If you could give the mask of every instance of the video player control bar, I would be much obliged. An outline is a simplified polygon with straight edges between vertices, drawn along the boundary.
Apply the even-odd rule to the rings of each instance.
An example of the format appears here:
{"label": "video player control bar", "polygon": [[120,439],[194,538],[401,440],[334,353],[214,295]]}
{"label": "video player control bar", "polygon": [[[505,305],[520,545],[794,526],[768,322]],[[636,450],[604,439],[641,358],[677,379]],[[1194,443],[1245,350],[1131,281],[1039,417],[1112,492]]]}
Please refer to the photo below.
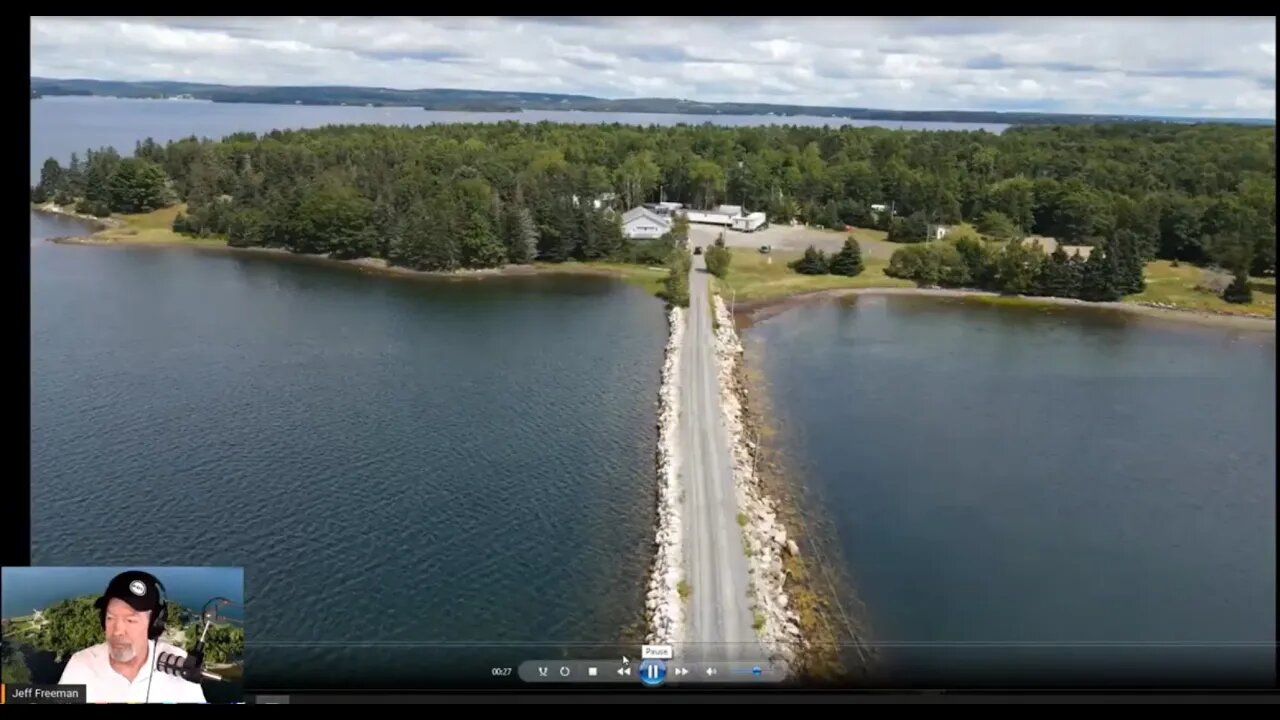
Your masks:
{"label": "video player control bar", "polygon": [[598,661],[586,660],[532,660],[521,663],[518,669],[518,676],[522,681],[532,683],[576,683],[640,684],[650,686],[691,683],[760,683],[781,682],[783,677],[766,662],[681,662],[675,659],[645,659],[624,663],[619,660]]}

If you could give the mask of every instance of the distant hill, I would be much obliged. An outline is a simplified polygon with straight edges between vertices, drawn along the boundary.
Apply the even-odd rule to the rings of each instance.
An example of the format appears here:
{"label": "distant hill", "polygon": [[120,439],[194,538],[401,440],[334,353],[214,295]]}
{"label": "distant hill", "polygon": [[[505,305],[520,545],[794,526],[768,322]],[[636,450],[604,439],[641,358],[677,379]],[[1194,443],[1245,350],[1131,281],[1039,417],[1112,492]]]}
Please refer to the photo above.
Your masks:
{"label": "distant hill", "polygon": [[1237,119],[1157,118],[1122,115],[1063,114],[1024,112],[977,111],[914,111],[752,103],[714,103],[665,98],[606,99],[582,95],[454,89],[429,89],[407,90],[343,86],[235,86],[165,81],[131,82],[78,79],[31,78],[32,100],[41,96],[86,95],[160,99],[185,97],[216,102],[319,105],[356,105],[421,107],[428,110],[505,112],[528,110],[570,110],[604,112],[657,113],[723,115],[804,115],[882,121],[915,121],[1005,124],[1085,124],[1148,120],[1175,122],[1223,122],[1274,125],[1273,119]]}

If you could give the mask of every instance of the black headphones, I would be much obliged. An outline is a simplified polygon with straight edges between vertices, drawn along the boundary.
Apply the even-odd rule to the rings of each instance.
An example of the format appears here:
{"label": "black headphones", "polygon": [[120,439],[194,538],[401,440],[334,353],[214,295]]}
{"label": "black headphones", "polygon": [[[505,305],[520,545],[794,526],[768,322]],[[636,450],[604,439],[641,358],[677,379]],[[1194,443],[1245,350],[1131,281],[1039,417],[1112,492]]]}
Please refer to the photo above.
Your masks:
{"label": "black headphones", "polygon": [[[140,575],[145,581],[149,582],[157,588],[159,608],[151,614],[147,631],[147,640],[157,640],[164,633],[167,621],[167,590],[161,581],[152,574],[141,571],[129,571],[129,574]],[[105,594],[98,600],[99,608],[100,624],[105,632],[105,620],[106,610],[109,599]],[[109,586],[117,580],[114,577]]]}

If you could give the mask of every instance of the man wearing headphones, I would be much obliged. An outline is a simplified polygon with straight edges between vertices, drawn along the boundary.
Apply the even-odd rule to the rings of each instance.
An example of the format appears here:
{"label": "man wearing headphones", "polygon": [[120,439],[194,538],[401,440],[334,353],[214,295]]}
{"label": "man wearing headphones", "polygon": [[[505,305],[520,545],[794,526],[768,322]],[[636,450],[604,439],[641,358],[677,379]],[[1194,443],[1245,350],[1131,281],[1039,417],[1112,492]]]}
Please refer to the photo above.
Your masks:
{"label": "man wearing headphones", "polygon": [[160,641],[167,617],[166,598],[162,597],[163,584],[149,573],[128,570],[112,579],[101,597],[96,601],[105,634],[105,642],[77,651],[69,660],[60,679],[60,684],[85,685],[88,703],[109,702],[202,703],[206,700],[200,685],[156,669],[156,657],[165,652],[185,658],[185,650]]}

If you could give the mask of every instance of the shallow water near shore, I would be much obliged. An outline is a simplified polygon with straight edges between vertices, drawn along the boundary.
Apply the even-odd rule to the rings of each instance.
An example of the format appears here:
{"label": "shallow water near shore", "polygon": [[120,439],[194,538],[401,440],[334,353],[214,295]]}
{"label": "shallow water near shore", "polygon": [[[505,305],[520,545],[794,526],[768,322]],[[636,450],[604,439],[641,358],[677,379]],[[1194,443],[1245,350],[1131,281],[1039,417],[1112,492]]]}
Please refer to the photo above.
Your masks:
{"label": "shallow water near shore", "polygon": [[743,332],[748,355],[764,376],[778,444],[816,527],[826,527],[849,586],[836,589],[865,603],[859,618],[877,648],[884,681],[905,684],[1197,681],[1220,684],[1270,684],[1274,673],[1275,589],[1275,335],[1085,310],[994,307],[957,300],[901,296],[863,296],[795,306]]}

